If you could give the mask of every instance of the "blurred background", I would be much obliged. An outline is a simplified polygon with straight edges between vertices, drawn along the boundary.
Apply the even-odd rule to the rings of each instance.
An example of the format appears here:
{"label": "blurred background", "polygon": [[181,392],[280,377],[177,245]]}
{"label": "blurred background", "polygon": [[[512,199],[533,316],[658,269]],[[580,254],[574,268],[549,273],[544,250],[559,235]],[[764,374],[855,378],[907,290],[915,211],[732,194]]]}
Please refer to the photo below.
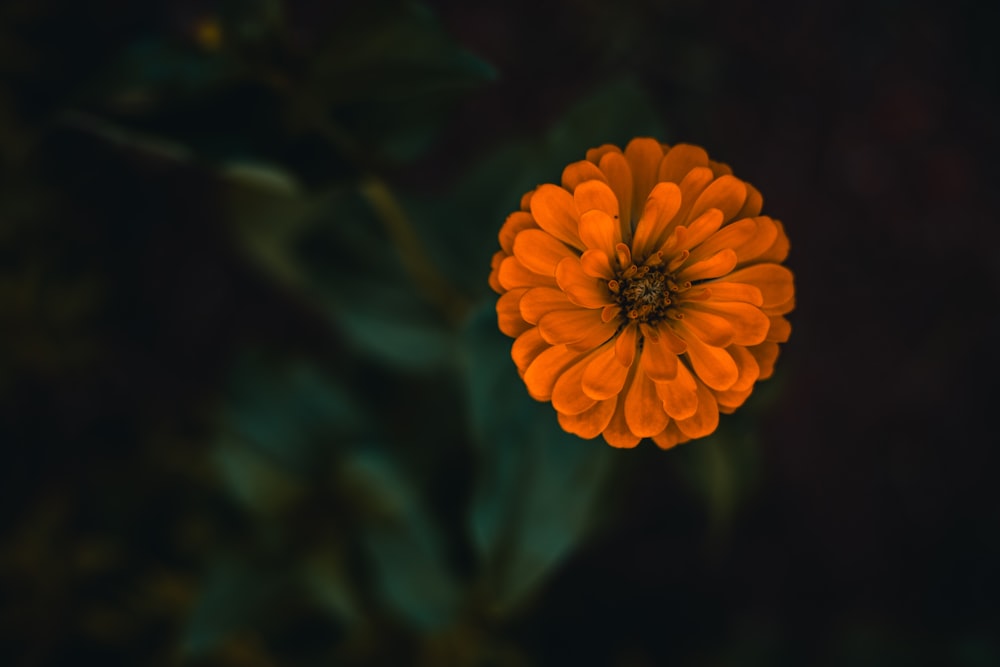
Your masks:
{"label": "blurred background", "polygon": [[[617,666],[1000,665],[1000,497],[995,437],[1000,225],[995,204],[999,82],[995,3],[700,0],[424,2],[5,0],[0,15],[0,664],[22,667],[49,665],[613,665]],[[487,276],[499,226],[525,190],[552,181],[591,146],[648,135],[702,145],[764,193],[764,212],[785,222],[799,301],[776,372],[713,437],[664,452],[649,443],[625,452],[562,434],[551,407],[528,399],[497,326]]]}

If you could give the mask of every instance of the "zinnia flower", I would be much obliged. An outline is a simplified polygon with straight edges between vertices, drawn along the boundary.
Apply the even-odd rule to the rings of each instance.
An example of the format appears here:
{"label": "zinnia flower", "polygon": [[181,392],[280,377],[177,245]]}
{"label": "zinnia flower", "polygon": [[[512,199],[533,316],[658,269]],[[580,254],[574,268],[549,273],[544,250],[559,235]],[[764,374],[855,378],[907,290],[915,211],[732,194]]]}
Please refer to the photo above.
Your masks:
{"label": "zinnia flower", "polygon": [[729,166],[710,159],[703,148],[680,143],[672,147],[649,138],[636,138],[624,149],[609,144],[587,151],[585,159],[564,168],[561,186],[545,183],[522,197],[521,210],[510,214],[498,234],[502,250],[493,255],[490,284],[500,295],[497,304],[499,329],[513,338],[512,357],[531,397],[553,403],[561,428],[588,440],[600,434],[613,447],[633,447],[646,436],[663,448],[713,433],[721,413],[731,413],[748,398],[756,381],[771,377],[779,343],[787,341],[791,328],[785,316],[794,306],[793,274],[781,265],[790,247],[781,223],[760,213],[763,198],[754,187],[733,176]]}

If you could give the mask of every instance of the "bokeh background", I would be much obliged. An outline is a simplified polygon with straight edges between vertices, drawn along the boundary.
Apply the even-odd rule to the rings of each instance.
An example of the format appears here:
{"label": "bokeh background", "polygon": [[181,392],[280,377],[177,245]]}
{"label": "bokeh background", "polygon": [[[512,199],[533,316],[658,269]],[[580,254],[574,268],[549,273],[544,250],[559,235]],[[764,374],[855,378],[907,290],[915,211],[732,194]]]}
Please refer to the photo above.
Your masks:
{"label": "bokeh background", "polygon": [[[995,206],[998,100],[997,5],[961,0],[946,3],[701,0],[430,2],[7,0],[0,5],[0,659],[3,665],[614,665],[619,666],[1000,665],[1000,497],[995,436],[1000,227]],[[713,437],[665,452],[648,443],[624,452],[560,433],[551,408],[528,399],[497,329],[486,278],[498,228],[526,189],[553,180],[589,147],[645,135],[702,145],[763,192],[766,212],[786,223],[799,301],[776,374]]]}

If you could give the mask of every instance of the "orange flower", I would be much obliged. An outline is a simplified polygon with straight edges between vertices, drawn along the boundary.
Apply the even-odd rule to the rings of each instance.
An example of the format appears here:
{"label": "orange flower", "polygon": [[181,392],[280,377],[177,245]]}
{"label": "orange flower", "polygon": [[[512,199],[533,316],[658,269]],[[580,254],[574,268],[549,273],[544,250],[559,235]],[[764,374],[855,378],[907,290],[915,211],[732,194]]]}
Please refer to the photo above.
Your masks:
{"label": "orange flower", "polygon": [[672,147],[648,138],[636,138],[623,150],[610,144],[589,150],[585,159],[564,168],[561,186],[545,183],[522,197],[521,210],[510,215],[498,233],[502,250],[494,254],[489,283],[500,295],[497,304],[499,329],[513,338],[512,357],[533,399],[552,402],[562,428],[588,440],[600,434],[613,447],[633,447],[646,436],[663,449],[714,432],[721,412],[730,414],[748,398],[756,381],[771,376],[779,344],[787,340],[791,328],[784,315],[794,308],[793,275],[781,265],[790,247],[781,222],[760,214],[763,198],[754,187],[733,176],[728,166],[711,160],[702,148],[681,143]]}

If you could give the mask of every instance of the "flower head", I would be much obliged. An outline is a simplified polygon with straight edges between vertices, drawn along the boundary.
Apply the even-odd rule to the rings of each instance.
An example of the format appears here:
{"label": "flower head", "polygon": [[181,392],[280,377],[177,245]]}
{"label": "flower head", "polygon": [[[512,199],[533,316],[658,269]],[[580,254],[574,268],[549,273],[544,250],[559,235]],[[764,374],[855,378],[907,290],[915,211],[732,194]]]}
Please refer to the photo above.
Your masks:
{"label": "flower head", "polygon": [[601,435],[614,447],[632,447],[647,436],[663,449],[714,432],[721,412],[731,413],[748,398],[756,381],[771,376],[779,344],[787,340],[791,328],[784,315],[794,308],[793,274],[781,264],[790,247],[781,222],[760,214],[763,198],[754,187],[733,176],[728,166],[711,160],[702,148],[681,143],[671,147],[649,138],[636,138],[624,149],[605,144],[563,170],[561,186],[545,183],[522,197],[521,210],[510,214],[499,233],[501,249],[493,257],[489,284],[500,294],[497,309],[499,329],[515,339],[511,355],[532,398],[553,403],[562,429],[588,439]]}

